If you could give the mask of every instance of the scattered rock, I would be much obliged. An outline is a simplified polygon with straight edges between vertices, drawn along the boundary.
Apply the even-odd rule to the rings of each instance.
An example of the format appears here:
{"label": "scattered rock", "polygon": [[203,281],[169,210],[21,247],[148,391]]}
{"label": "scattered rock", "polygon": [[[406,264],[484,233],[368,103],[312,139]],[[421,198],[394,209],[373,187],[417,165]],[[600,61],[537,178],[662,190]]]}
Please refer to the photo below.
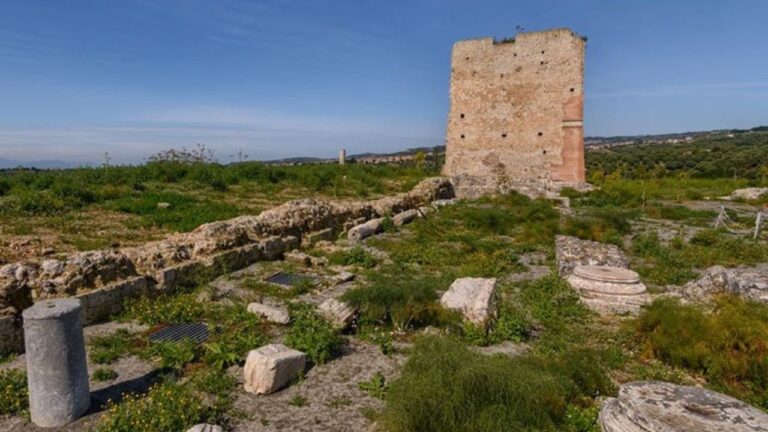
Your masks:
{"label": "scattered rock", "polygon": [[187,432],[223,432],[223,431],[222,427],[217,425],[203,424],[199,424],[194,426],[187,430]]}
{"label": "scattered rock", "polygon": [[558,235],[556,238],[555,249],[558,274],[564,277],[572,273],[573,269],[578,265],[607,266],[628,268],[629,264],[627,258],[618,246],[586,240],[582,240],[575,237]]}
{"label": "scattered rock", "polygon": [[297,250],[293,250],[293,251],[285,253],[284,257],[285,261],[293,262],[297,263],[306,267],[312,267],[312,257],[305,253],[301,252]]}
{"label": "scattered rock", "polygon": [[244,369],[245,382],[244,387],[247,392],[258,394],[270,394],[282,388],[303,371],[306,365],[306,355],[299,351],[287,347],[281,344],[270,344],[249,352]]}
{"label": "scattered rock", "polygon": [[392,218],[394,225],[399,226],[410,223],[417,218],[419,214],[418,210],[414,209],[410,209],[403,212],[399,213]]}
{"label": "scattered rock", "polygon": [[448,291],[443,294],[440,301],[445,308],[461,311],[465,318],[469,321],[478,326],[485,327],[491,319],[495,317],[496,312],[494,303],[496,288],[496,278],[461,278],[454,281],[451,285]]}
{"label": "scattered rock", "polygon": [[750,188],[746,188],[734,190],[730,195],[730,199],[752,200],[756,200],[767,194],[768,194],[768,188],[762,188],[752,187]]}
{"label": "scattered rock", "polygon": [[639,313],[641,306],[650,303],[650,297],[647,292],[645,285],[641,282],[637,273],[626,268],[606,266],[577,266],[567,278],[568,283],[580,294],[581,301],[592,310],[601,314],[622,314],[626,313],[635,314]]}
{"label": "scattered rock", "polygon": [[457,200],[454,198],[450,198],[452,199],[445,199],[433,200],[431,204],[433,208],[439,208],[447,206],[456,204]]}
{"label": "scattered rock", "polygon": [[171,205],[170,203],[166,202],[158,202],[157,205],[158,208],[162,209],[166,209],[170,207]]}
{"label": "scattered rock", "polygon": [[676,293],[689,300],[696,301],[704,301],[714,294],[725,292],[734,294],[750,300],[768,304],[768,264],[760,264],[753,267],[726,268],[721,266],[715,266],[708,268],[698,280],[690,282],[682,287],[668,287],[672,292]]}
{"label": "scattered rock", "polygon": [[341,300],[330,298],[321,303],[318,308],[319,313],[329,321],[335,328],[343,329],[352,324],[357,313],[356,309]]}
{"label": "scattered rock", "polygon": [[654,381],[640,381],[622,385],[617,398],[610,398],[603,404],[598,421],[604,432],[768,432],[768,414],[739,400],[703,388],[675,385],[670,383]]}
{"label": "scattered rock", "polygon": [[356,275],[350,272],[346,271],[342,271],[336,275],[332,277],[332,283],[335,285],[339,285],[343,283],[349,282],[355,279]]}
{"label": "scattered rock", "polygon": [[383,218],[376,218],[355,226],[350,229],[347,234],[348,239],[352,241],[359,241],[378,233],[383,229]]}
{"label": "scattered rock", "polygon": [[259,303],[250,303],[247,307],[248,312],[254,313],[265,319],[269,322],[286,325],[290,322],[290,316],[287,308],[280,306],[276,306]]}

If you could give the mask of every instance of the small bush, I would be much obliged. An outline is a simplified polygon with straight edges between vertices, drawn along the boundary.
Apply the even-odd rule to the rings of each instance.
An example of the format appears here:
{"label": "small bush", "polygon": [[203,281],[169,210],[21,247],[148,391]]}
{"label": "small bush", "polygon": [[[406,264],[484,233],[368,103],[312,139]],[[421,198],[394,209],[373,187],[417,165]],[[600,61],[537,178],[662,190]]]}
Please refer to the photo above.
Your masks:
{"label": "small bush", "polygon": [[372,268],[376,266],[377,262],[376,258],[360,246],[356,246],[351,249],[334,253],[329,256],[329,263],[336,265],[341,265],[345,266],[356,265],[366,269]]}
{"label": "small bush", "polygon": [[145,354],[151,356],[160,358],[162,367],[179,371],[187,364],[195,361],[198,355],[196,343],[189,339],[185,339],[179,342],[155,342]]}
{"label": "small bush", "polygon": [[28,408],[27,377],[25,371],[14,369],[9,369],[5,370],[0,370],[0,415],[23,414]]}
{"label": "small bush", "polygon": [[211,414],[210,410],[206,408],[201,399],[185,387],[171,384],[155,385],[145,396],[129,394],[118,404],[110,402],[107,406],[107,413],[103,416],[95,430],[99,432],[160,432],[183,431],[199,423],[205,423]]}
{"label": "small bush", "polygon": [[285,338],[285,344],[293,348],[306,353],[310,360],[318,364],[324,363],[336,355],[341,345],[341,340],[338,333],[329,322],[316,313],[310,305],[298,303],[290,305],[290,313],[292,320],[292,324]]}
{"label": "small bush", "polygon": [[153,298],[147,297],[143,297],[133,300],[129,300],[126,304],[125,311],[123,315],[126,319],[138,321],[140,323],[149,325],[185,323],[198,321],[202,317],[206,315],[205,304],[198,302],[195,293],[186,293],[188,294],[168,295]]}

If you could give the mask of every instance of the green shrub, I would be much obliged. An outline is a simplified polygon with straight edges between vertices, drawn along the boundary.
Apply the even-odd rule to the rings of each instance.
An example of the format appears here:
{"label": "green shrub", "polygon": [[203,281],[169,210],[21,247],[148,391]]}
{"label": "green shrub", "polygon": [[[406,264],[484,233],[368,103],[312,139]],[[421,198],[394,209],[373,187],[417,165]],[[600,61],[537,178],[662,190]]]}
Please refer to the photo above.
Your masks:
{"label": "green shrub", "polygon": [[131,394],[127,395],[119,404],[110,402],[107,406],[107,412],[100,420],[94,431],[98,432],[159,432],[184,431],[196,424],[205,422],[211,415],[211,410],[206,407],[200,397],[196,395],[185,387],[171,384],[155,385],[145,396]]}
{"label": "green shrub", "polygon": [[332,253],[329,257],[329,263],[336,265],[341,265],[345,266],[356,265],[366,269],[376,267],[377,261],[375,257],[360,246],[356,246],[351,249]]}
{"label": "green shrub", "polygon": [[198,356],[197,347],[196,343],[190,339],[185,339],[178,342],[156,342],[152,344],[150,348],[144,355],[155,357],[160,357],[161,367],[180,371],[187,364],[195,361]]}
{"label": "green shrub", "polygon": [[290,312],[292,324],[285,337],[285,344],[293,348],[306,353],[309,359],[318,364],[324,363],[337,354],[342,342],[338,333],[330,323],[319,315],[310,305],[298,303],[290,305]]}
{"label": "green shrub", "polygon": [[369,381],[358,382],[358,388],[363,391],[376,398],[383,399],[385,396],[389,386],[385,378],[381,373],[377,372],[373,376]]}
{"label": "green shrub", "polygon": [[[583,397],[591,397],[611,391],[609,380],[601,371],[598,363],[579,362],[578,367],[585,367],[589,371],[581,371],[575,376],[576,365],[551,364],[543,360],[529,357],[510,358],[502,355],[488,356],[472,352],[461,344],[448,338],[432,337],[419,339],[399,378],[392,382],[386,395],[387,404],[380,420],[385,429],[392,432],[433,430],[438,431],[559,431],[566,422],[566,408],[571,402]],[[598,387],[582,375],[601,377]]]}
{"label": "green shrub", "polygon": [[16,369],[8,369],[4,370],[0,370],[0,415],[18,414],[22,414],[26,412],[28,408],[27,377],[24,371]]}
{"label": "green shrub", "polygon": [[533,330],[533,326],[528,317],[520,308],[507,302],[502,302],[498,309],[497,318],[492,322],[487,330],[476,326],[470,323],[465,323],[462,329],[464,339],[474,344],[483,346],[497,344],[504,341],[510,341],[518,343],[528,340]]}
{"label": "green shrub", "polygon": [[768,337],[768,306],[743,300],[734,296],[722,296],[717,299],[713,310],[708,313],[701,307],[681,304],[675,299],[659,299],[644,310],[634,323],[635,342],[640,343],[644,357],[658,359],[670,365],[684,368],[704,374],[713,384],[738,397],[746,398],[768,409]]}

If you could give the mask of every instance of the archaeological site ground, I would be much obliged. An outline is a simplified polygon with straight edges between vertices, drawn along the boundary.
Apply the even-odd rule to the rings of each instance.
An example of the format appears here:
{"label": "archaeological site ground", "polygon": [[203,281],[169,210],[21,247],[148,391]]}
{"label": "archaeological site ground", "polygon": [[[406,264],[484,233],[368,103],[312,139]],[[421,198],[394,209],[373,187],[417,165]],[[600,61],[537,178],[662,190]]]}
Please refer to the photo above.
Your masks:
{"label": "archaeological site ground", "polygon": [[15,169],[0,172],[0,431],[184,432],[189,431],[385,431],[768,432],[768,233],[764,227],[768,194],[768,132],[761,128],[700,133],[676,141],[656,142],[649,138],[584,147],[582,130],[584,38],[567,29],[519,34],[515,40],[480,39],[457,42],[453,52],[446,147],[383,163],[306,164],[218,163],[203,149],[163,152],[142,165],[49,170]]}

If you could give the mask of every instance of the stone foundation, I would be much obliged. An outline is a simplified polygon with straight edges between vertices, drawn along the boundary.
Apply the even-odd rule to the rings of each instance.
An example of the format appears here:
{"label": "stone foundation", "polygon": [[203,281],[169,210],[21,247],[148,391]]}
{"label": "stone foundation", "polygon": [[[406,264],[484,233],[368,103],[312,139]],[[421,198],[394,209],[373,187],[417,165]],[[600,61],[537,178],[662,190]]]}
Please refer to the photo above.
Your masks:
{"label": "stone foundation", "polygon": [[367,202],[338,202],[311,198],[291,201],[255,216],[246,216],[205,224],[188,233],[175,234],[163,240],[149,243],[138,247],[74,253],[61,259],[45,259],[38,262],[20,262],[0,266],[0,353],[21,351],[23,346],[21,335],[21,311],[42,299],[62,297],[78,297],[82,302],[84,322],[90,324],[105,320],[121,311],[125,300],[153,292],[162,293],[172,292],[180,287],[193,286],[260,261],[280,259],[284,253],[299,247],[303,237],[313,242],[340,233],[350,222],[389,216],[426,205],[435,200],[453,198],[453,188],[449,180],[442,178],[430,178],[421,182],[410,192]]}

